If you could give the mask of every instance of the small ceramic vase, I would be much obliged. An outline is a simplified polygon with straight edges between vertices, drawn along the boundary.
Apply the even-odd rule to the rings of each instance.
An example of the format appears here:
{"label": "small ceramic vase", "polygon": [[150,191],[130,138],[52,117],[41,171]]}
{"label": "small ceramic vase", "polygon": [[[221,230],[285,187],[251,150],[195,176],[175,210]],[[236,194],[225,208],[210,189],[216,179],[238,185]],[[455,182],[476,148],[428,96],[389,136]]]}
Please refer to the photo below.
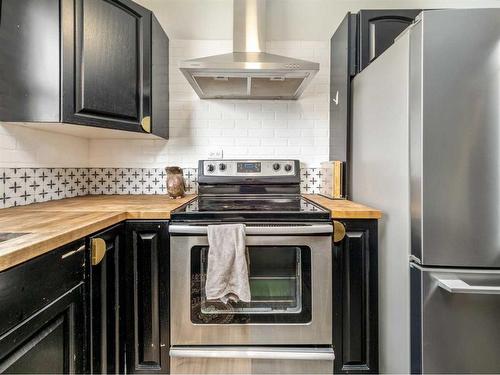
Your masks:
{"label": "small ceramic vase", "polygon": [[183,176],[183,172],[181,168],[173,166],[174,167],[168,167],[165,169],[167,173],[167,192],[169,196],[174,199],[183,197],[185,194],[185,182]]}

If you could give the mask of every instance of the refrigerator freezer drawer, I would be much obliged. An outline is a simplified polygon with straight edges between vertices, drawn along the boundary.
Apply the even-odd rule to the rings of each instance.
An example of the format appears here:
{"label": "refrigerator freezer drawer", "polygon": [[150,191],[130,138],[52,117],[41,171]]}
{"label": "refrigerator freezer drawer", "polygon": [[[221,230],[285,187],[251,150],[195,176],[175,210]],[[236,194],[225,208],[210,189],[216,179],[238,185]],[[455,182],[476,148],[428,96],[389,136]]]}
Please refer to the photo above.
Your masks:
{"label": "refrigerator freezer drawer", "polygon": [[498,353],[500,346],[500,270],[476,270],[430,269],[412,265],[411,270],[411,364],[412,372],[435,373],[500,373],[500,357]]}
{"label": "refrigerator freezer drawer", "polygon": [[293,374],[332,374],[334,355],[332,348],[300,348],[258,347],[176,347],[170,349],[170,369],[172,374]]}

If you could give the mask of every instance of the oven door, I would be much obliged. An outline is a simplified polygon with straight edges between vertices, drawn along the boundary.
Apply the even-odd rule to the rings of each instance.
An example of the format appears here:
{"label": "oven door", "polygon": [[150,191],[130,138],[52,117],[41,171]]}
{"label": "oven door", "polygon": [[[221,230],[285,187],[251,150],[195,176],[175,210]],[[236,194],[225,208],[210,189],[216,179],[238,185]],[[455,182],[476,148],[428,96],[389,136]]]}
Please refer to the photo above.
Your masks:
{"label": "oven door", "polygon": [[206,278],[208,245],[205,226],[171,224],[170,229],[171,239],[171,340],[173,345],[332,345],[331,305],[332,301],[331,240],[332,225],[328,224],[287,225],[251,224],[246,227],[246,241],[249,264],[249,278],[252,299],[249,303],[224,303],[206,300],[204,289]]}

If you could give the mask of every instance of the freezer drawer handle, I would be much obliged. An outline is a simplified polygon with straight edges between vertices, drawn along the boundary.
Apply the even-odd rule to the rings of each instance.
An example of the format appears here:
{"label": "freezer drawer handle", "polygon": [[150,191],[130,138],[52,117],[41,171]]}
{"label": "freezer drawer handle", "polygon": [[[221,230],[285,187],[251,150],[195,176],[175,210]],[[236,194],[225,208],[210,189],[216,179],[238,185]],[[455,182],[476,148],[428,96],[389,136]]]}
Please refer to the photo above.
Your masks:
{"label": "freezer drawer handle", "polygon": [[220,358],[243,359],[261,359],[284,360],[306,360],[333,361],[335,357],[333,349],[329,348],[316,349],[312,350],[304,349],[291,350],[288,348],[279,349],[279,348],[266,349],[258,348],[238,348],[218,349],[198,347],[199,348],[170,348],[170,357],[195,358]]}
{"label": "freezer drawer handle", "polygon": [[451,293],[458,293],[481,294],[500,294],[500,286],[472,286],[468,284],[464,281],[460,279],[446,279],[436,278],[439,286],[443,289]]}

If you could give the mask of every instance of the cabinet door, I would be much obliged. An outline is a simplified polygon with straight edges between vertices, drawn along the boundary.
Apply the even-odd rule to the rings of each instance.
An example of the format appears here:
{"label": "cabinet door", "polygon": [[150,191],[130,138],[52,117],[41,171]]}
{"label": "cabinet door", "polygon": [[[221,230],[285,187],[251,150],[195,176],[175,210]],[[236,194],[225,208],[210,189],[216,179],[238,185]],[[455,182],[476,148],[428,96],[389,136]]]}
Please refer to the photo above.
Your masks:
{"label": "cabinet door", "polygon": [[169,256],[168,227],[167,222],[132,221],[127,223],[127,261],[126,265],[127,305],[127,345],[127,373],[168,373],[169,367],[169,286]]}
{"label": "cabinet door", "polygon": [[0,6],[0,120],[12,122],[42,121],[47,122],[59,122],[60,118],[59,102],[60,98],[59,55],[59,1],[47,0],[1,0]]}
{"label": "cabinet door", "polygon": [[377,220],[353,220],[344,222],[346,229],[346,237],[339,243],[334,244],[333,255],[333,335],[335,358],[335,372],[347,372],[378,373],[378,299]]}
{"label": "cabinet door", "polygon": [[147,125],[151,115],[151,12],[130,0],[62,0],[62,42],[63,64],[62,121],[64,122],[126,130],[142,131],[141,123]]}
{"label": "cabinet door", "polygon": [[84,304],[84,284],[82,282],[41,310],[37,312],[9,331],[0,336],[0,373],[81,373],[85,371],[85,362],[86,358]]}
{"label": "cabinet door", "polygon": [[355,75],[356,71],[356,16],[348,13],[342,22],[339,26],[331,39],[331,61],[330,84],[330,160],[348,161],[349,153],[350,114],[351,82],[351,77]]}
{"label": "cabinet door", "polygon": [[[89,280],[90,342],[91,351],[90,364],[93,373],[124,373],[124,368],[124,322],[121,311],[123,304],[123,292],[120,280],[123,275],[123,262],[121,249],[123,240],[123,225],[119,224],[90,238],[89,245],[90,249],[88,262],[89,266]],[[97,260],[92,261],[93,247],[98,248],[94,241],[101,241],[101,246],[105,246],[105,252],[103,258],[96,264]]]}
{"label": "cabinet door", "polygon": [[168,139],[169,135],[169,39],[154,15],[152,15],[152,133],[163,138]]}
{"label": "cabinet door", "polygon": [[421,11],[417,10],[408,9],[406,10],[362,10],[358,13],[359,17],[359,71],[363,70],[372,61],[381,54],[394,43],[395,38],[412,23],[415,18]]}

